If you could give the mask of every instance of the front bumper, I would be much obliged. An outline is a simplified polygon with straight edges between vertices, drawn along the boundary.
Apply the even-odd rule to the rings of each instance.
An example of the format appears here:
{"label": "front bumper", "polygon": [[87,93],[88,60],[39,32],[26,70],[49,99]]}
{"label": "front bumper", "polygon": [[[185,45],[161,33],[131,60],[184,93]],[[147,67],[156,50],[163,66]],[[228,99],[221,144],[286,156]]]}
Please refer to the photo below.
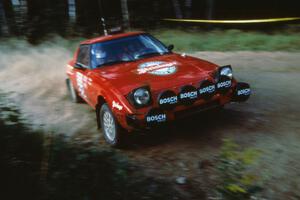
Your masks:
{"label": "front bumper", "polygon": [[125,125],[127,130],[138,130],[147,129],[172,121],[190,116],[206,110],[208,110],[224,106],[226,104],[232,102],[243,102],[247,100],[250,96],[251,92],[249,84],[245,83],[236,83],[225,93],[220,92],[216,94],[208,99],[199,98],[191,104],[177,104],[174,108],[170,109],[163,109],[157,106],[154,106],[144,113],[132,114],[127,114],[125,117]]}
{"label": "front bumper", "polygon": [[126,122],[128,126],[135,130],[148,129],[152,128],[159,125],[179,119],[185,118],[189,116],[194,115],[203,111],[221,107],[221,104],[217,101],[212,101],[210,102],[205,104],[194,106],[190,106],[184,109],[181,109],[177,111],[166,111],[161,114],[158,113],[157,115],[165,115],[166,120],[156,121],[156,123],[151,123],[147,122],[146,117],[147,119],[147,115],[127,115],[126,118]]}

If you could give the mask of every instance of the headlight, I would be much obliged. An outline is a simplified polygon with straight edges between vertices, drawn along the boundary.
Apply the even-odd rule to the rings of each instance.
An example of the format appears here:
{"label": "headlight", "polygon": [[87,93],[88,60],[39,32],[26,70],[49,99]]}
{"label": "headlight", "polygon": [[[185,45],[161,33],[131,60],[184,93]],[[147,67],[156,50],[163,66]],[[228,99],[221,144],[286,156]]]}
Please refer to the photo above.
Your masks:
{"label": "headlight", "polygon": [[145,88],[140,88],[136,90],[135,90],[133,94],[133,98],[135,103],[140,106],[146,105],[150,103],[151,98],[150,96],[150,92]]}
{"label": "headlight", "polygon": [[226,66],[222,68],[221,67],[220,72],[221,77],[223,75],[224,76],[228,76],[226,77],[232,78],[233,76],[232,68],[230,66]]}

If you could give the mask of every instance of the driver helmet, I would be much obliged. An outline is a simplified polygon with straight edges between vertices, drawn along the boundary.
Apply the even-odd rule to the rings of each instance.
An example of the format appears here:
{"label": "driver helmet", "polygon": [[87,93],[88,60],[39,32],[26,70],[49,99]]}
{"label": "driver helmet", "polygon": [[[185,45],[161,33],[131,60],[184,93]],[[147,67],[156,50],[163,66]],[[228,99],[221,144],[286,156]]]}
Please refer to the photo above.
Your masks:
{"label": "driver helmet", "polygon": [[92,50],[92,54],[94,55],[96,59],[105,59],[107,55],[106,51],[103,51],[103,49],[98,47],[98,48]]}

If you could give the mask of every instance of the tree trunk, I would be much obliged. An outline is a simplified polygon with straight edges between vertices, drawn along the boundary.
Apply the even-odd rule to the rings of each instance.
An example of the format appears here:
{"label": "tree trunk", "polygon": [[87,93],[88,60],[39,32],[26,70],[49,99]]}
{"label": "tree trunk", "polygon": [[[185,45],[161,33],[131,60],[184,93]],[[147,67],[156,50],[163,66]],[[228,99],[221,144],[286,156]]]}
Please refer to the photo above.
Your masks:
{"label": "tree trunk", "polygon": [[27,16],[28,12],[27,1],[25,0],[11,0],[11,2],[13,10],[14,22],[15,30],[19,36],[20,33],[20,35],[24,34],[24,31],[26,31]]}
{"label": "tree trunk", "polygon": [[76,21],[76,9],[75,0],[68,0],[68,13],[69,19],[71,23],[75,23]]}
{"label": "tree trunk", "polygon": [[3,8],[2,0],[0,0],[0,34],[6,36],[10,35],[9,34],[9,31],[6,17],[4,7]]}
{"label": "tree trunk", "polygon": [[192,4],[192,0],[185,0],[185,18],[191,18],[191,12]]}
{"label": "tree trunk", "polygon": [[214,0],[206,0],[207,4],[207,19],[209,20],[213,19],[214,15],[213,17],[214,13],[214,7],[215,3]]}
{"label": "tree trunk", "polygon": [[180,19],[183,18],[183,17],[180,5],[179,0],[172,0],[175,13],[176,18]]}
{"label": "tree trunk", "polygon": [[130,20],[128,6],[127,0],[121,0],[121,5],[122,15],[123,21],[123,25],[125,29],[130,29]]}

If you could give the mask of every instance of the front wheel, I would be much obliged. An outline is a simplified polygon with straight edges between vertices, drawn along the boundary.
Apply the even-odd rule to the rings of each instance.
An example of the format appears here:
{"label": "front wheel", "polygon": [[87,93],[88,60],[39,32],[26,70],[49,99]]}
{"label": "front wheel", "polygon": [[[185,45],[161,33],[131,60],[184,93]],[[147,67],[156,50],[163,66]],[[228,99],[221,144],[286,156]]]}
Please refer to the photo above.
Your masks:
{"label": "front wheel", "polygon": [[108,144],[114,147],[119,147],[123,145],[123,140],[125,132],[124,130],[119,124],[115,118],[113,114],[109,108],[107,104],[103,104],[100,110],[99,114],[100,116],[99,117],[102,129],[103,134],[105,139]]}

